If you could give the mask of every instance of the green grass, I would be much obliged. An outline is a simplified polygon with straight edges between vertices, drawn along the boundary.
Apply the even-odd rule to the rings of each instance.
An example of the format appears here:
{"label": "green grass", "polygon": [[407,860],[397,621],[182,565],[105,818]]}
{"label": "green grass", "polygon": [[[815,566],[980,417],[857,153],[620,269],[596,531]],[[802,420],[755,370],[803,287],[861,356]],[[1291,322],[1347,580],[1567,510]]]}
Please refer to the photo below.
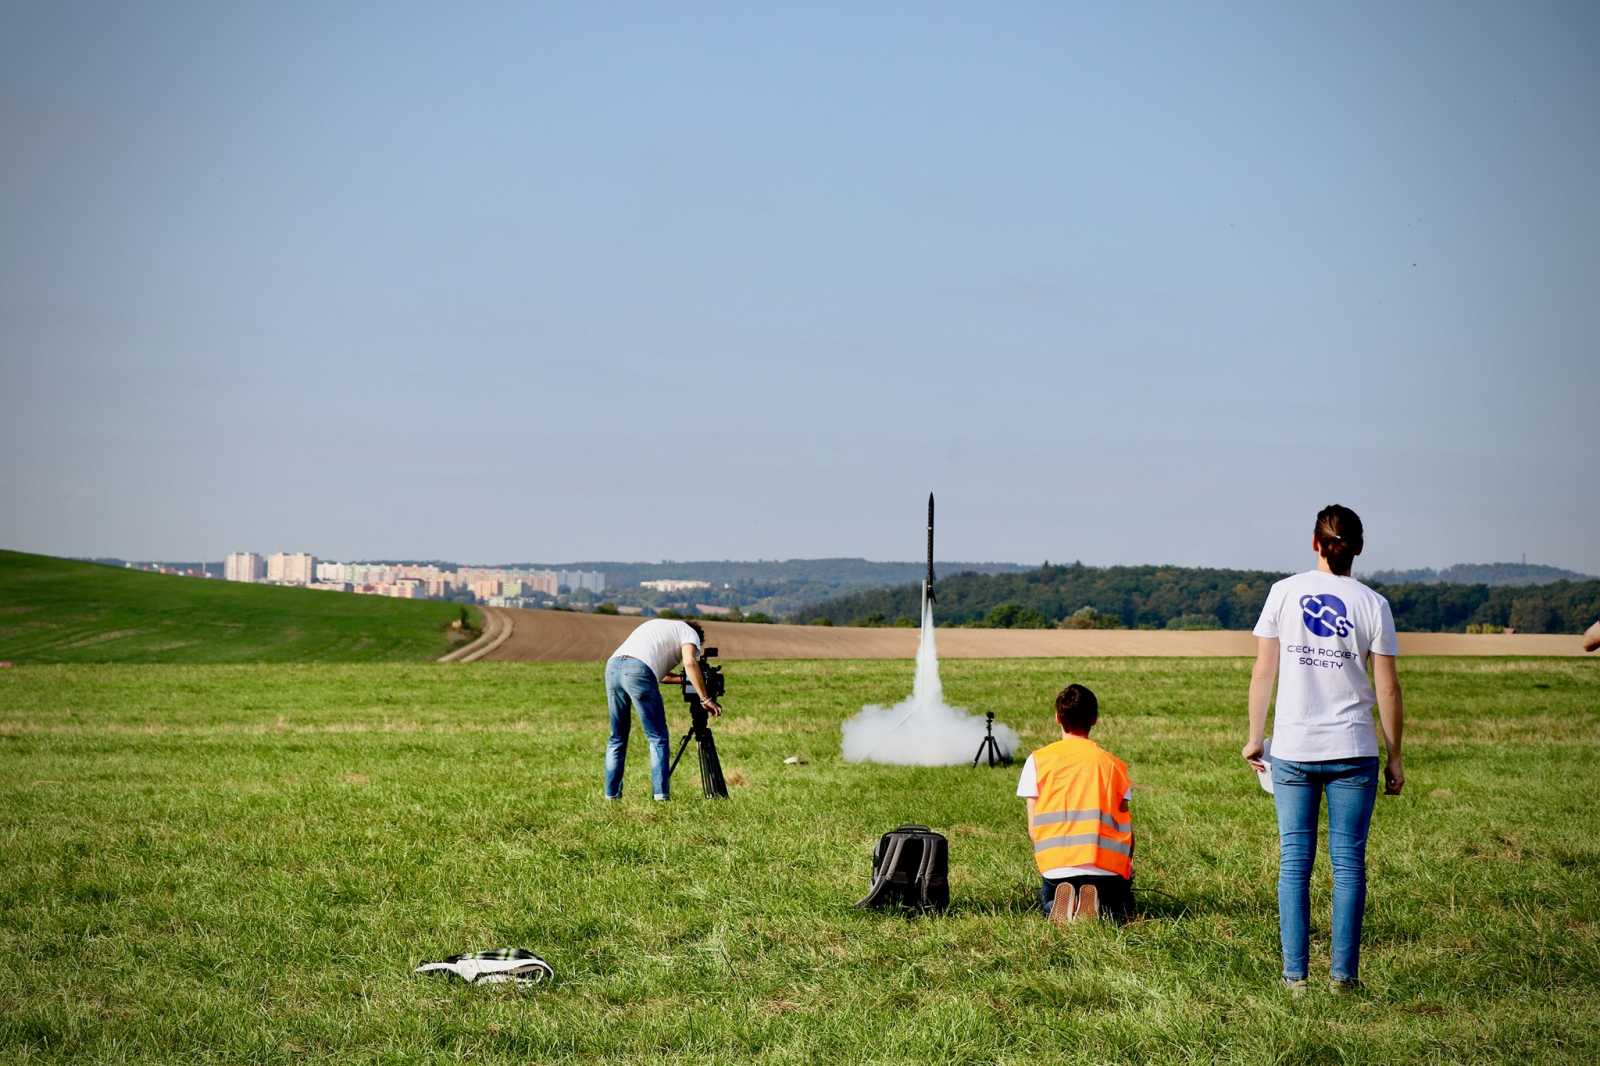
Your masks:
{"label": "green grass", "polygon": [[[734,799],[704,802],[687,774],[670,805],[649,802],[643,748],[635,747],[621,804],[599,799],[604,724],[599,665],[39,666],[0,671],[0,1060],[8,1062],[156,1061],[789,1062],[1600,1062],[1600,821],[1595,812],[1600,661],[1408,659],[1402,666],[1410,711],[1407,794],[1378,802],[1361,993],[1289,999],[1278,987],[1273,808],[1239,761],[1248,663],[1239,660],[1106,660],[946,663],[950,697],[1018,725],[1031,745],[1047,740],[1050,696],[1069,678],[1087,682],[1102,698],[1101,740],[1133,766],[1143,919],[1123,928],[1050,926],[1031,910],[1035,884],[1013,771],[848,766],[838,760],[839,721],[864,703],[899,699],[910,683],[909,663],[731,663],[728,717],[717,731]],[[914,920],[855,911],[878,833],[912,819],[950,835],[954,905],[946,917]],[[418,960],[500,945],[529,947],[553,962],[556,982],[532,991],[470,987],[409,975]],[[1328,885],[1324,850],[1314,887],[1313,967],[1326,972]]]}
{"label": "green grass", "polygon": [[[458,604],[432,601],[414,601],[154,574],[9,551],[0,551],[0,659],[26,663],[412,662],[437,658],[455,643],[449,624],[461,616]],[[473,626],[482,624],[475,608],[468,608]]]}

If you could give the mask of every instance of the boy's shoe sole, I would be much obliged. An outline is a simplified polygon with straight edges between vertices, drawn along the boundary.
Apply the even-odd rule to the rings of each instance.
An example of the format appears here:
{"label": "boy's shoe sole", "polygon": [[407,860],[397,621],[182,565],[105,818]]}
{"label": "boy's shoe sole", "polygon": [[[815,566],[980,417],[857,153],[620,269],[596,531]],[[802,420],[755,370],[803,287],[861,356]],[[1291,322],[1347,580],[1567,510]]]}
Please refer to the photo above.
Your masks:
{"label": "boy's shoe sole", "polygon": [[1057,886],[1049,916],[1050,921],[1056,924],[1066,924],[1073,920],[1077,906],[1076,889],[1071,883],[1063,883]]}
{"label": "boy's shoe sole", "polygon": [[1090,884],[1085,884],[1079,891],[1075,917],[1079,919],[1098,919],[1100,915],[1097,886]]}

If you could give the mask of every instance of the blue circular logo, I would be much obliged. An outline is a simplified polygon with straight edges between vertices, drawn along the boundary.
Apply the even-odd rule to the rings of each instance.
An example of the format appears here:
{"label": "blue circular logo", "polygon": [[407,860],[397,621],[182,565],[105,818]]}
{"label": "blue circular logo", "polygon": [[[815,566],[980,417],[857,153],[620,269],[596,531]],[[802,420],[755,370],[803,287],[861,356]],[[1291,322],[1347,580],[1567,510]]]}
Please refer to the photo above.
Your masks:
{"label": "blue circular logo", "polygon": [[1344,602],[1333,594],[1324,594],[1302,596],[1300,602],[1305,626],[1311,634],[1321,637],[1346,637],[1352,628]]}

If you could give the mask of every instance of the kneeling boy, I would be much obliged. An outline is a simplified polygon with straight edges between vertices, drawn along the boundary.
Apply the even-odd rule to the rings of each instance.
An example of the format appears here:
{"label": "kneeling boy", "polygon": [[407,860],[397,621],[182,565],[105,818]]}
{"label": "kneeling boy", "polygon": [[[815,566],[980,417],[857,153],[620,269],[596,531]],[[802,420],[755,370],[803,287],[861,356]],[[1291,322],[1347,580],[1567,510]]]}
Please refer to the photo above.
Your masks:
{"label": "kneeling boy", "polygon": [[1028,823],[1036,865],[1042,878],[1040,897],[1043,912],[1056,923],[1106,913],[1120,921],[1131,911],[1132,858],[1134,841],[1129,803],[1131,784],[1126,764],[1087,737],[1099,718],[1096,696],[1084,686],[1071,683],[1055,699],[1055,714],[1062,738],[1030,754],[1023,768],[1016,793],[1027,800]]}

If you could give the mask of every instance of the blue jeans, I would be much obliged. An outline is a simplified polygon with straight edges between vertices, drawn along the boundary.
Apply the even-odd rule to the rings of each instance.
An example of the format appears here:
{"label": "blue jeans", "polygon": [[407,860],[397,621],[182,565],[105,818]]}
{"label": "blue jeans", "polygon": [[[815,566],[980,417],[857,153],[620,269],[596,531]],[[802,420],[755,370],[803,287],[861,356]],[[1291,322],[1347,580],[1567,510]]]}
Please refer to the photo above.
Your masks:
{"label": "blue jeans", "polygon": [[1319,809],[1322,797],[1326,793],[1329,823],[1329,852],[1332,868],[1331,976],[1337,980],[1355,980],[1358,976],[1360,941],[1366,894],[1366,844],[1377,789],[1378,759],[1368,757],[1346,760],[1303,762],[1274,759],[1271,764],[1280,841],[1279,907],[1284,979],[1295,980],[1307,978],[1309,945],[1309,884],[1315,856]]}
{"label": "blue jeans", "polygon": [[651,780],[655,799],[666,800],[669,794],[668,761],[669,742],[665,711],[657,679],[645,662],[626,657],[614,657],[606,664],[605,683],[610,714],[610,734],[605,757],[605,797],[612,799],[620,798],[631,721],[630,704],[636,709],[650,749]]}

